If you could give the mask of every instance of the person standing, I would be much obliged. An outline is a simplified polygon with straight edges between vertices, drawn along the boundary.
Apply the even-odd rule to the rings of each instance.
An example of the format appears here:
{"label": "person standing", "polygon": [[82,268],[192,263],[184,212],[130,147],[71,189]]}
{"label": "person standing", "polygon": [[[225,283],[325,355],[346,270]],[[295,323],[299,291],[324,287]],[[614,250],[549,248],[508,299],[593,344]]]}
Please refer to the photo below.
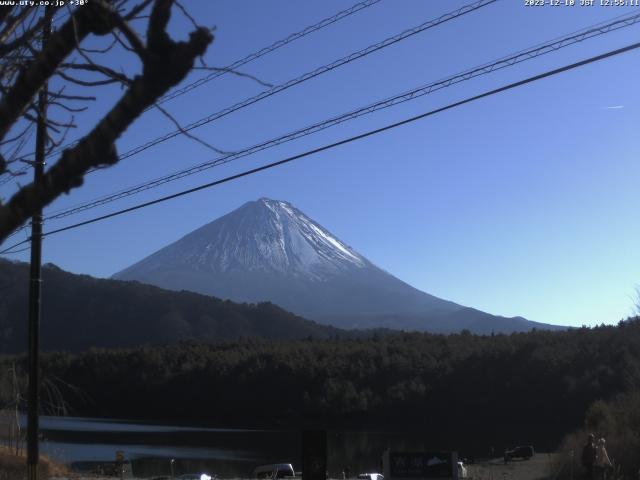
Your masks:
{"label": "person standing", "polygon": [[605,438],[600,438],[597,443],[596,447],[595,468],[596,476],[597,480],[606,480],[607,469],[613,467],[605,447]]}
{"label": "person standing", "polygon": [[583,446],[582,453],[582,464],[585,470],[585,479],[590,480],[594,480],[594,466],[596,458],[596,451],[595,438],[593,434],[589,434],[587,438],[587,443]]}

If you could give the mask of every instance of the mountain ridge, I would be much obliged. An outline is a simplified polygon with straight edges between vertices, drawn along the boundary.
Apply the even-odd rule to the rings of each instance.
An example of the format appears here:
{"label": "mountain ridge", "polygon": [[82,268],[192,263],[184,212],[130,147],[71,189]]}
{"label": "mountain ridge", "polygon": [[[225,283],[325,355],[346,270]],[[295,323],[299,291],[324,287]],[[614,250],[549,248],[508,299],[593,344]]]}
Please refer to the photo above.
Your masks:
{"label": "mountain ridge", "polygon": [[123,280],[135,280],[174,290],[187,290],[241,302],[271,301],[286,309],[304,317],[341,328],[362,328],[363,321],[369,329],[378,327],[448,333],[472,326],[474,333],[525,331],[534,328],[563,328],[513,317],[511,323],[505,317],[495,316],[422,292],[380,268],[288,202],[264,198],[247,202],[235,210],[208,223],[116,274],[112,278]]}
{"label": "mountain ridge", "polygon": [[[188,291],[176,292],[137,282],[126,282],[69,273],[52,264],[44,264],[42,270],[43,283],[42,296],[41,345],[43,350],[83,351],[91,347],[106,348],[120,348],[172,344],[184,341],[215,343],[246,338],[259,338],[273,340],[300,339],[311,337],[321,339],[362,335],[348,332],[299,317],[271,303],[251,304],[240,304]],[[0,258],[0,353],[19,353],[26,350],[29,264]]]}

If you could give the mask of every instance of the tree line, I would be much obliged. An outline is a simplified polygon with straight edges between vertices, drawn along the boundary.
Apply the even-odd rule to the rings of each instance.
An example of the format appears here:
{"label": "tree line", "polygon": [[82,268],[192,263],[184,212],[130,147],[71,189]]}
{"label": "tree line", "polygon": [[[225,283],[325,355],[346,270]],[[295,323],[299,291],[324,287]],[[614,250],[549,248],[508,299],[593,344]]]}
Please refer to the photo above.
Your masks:
{"label": "tree line", "polygon": [[[640,318],[620,322],[617,326],[583,327],[560,332],[536,331],[506,335],[473,335],[468,332],[446,335],[415,333],[375,334],[370,338],[285,340],[275,341],[252,339],[214,344],[192,342],[125,349],[94,349],[78,354],[59,352],[45,354],[42,360],[44,377],[55,383],[74,415],[187,422],[219,426],[241,427],[418,428],[433,431],[463,431],[476,438],[496,429],[495,444],[533,440],[546,442],[541,448],[555,448],[565,433],[582,426],[589,407],[598,400],[612,401],[620,394],[637,390],[640,383]],[[4,357],[1,361],[5,366],[14,363],[25,369],[24,357]]]}

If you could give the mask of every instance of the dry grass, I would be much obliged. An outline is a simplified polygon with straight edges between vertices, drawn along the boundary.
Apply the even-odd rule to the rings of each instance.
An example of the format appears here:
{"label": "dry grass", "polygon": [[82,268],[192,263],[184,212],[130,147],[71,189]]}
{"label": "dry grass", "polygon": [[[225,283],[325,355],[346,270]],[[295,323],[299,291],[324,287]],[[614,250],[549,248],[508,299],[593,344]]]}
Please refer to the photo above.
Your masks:
{"label": "dry grass", "polygon": [[469,477],[473,480],[538,480],[554,478],[554,473],[553,466],[558,457],[556,454],[538,453],[529,460],[513,460],[505,464],[502,458],[498,458],[488,461],[467,466]]}
{"label": "dry grass", "polygon": [[[26,478],[26,454],[17,455],[11,450],[4,446],[0,446],[0,480],[22,480]],[[64,477],[69,478],[74,477],[66,467],[51,460],[45,456],[41,456],[39,467],[39,479],[47,479],[51,477]]]}

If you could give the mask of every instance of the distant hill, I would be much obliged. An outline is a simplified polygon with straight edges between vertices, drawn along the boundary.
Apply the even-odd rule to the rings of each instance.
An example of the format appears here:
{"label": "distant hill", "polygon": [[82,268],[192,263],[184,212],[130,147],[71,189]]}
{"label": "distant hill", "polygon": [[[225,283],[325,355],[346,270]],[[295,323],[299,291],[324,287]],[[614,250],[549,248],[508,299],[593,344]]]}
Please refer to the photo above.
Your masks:
{"label": "distant hill", "polygon": [[530,321],[521,317],[506,317],[494,315],[469,307],[464,307],[455,311],[431,315],[426,322],[424,315],[412,313],[385,314],[377,315],[366,314],[349,316],[347,321],[339,316],[320,316],[315,319],[323,324],[338,325],[344,325],[356,329],[373,329],[398,330],[400,324],[402,331],[425,331],[430,333],[447,334],[461,332],[466,330],[477,335],[488,335],[494,333],[504,333],[527,332],[533,329],[544,330],[566,330],[567,327],[546,324]]}
{"label": "distant hill", "polygon": [[194,231],[115,275],[117,279],[139,281],[174,290],[187,290],[243,302],[271,301],[306,318],[341,328],[381,328],[448,333],[467,329],[474,333],[507,333],[541,329],[562,329],[562,327],[530,321],[520,317],[509,318],[493,315],[430,295],[407,284],[374,264],[288,202],[263,198],[245,204],[228,214]]}
{"label": "distant hill", "polygon": [[[43,350],[57,350],[80,351],[92,347],[129,347],[147,344],[170,344],[185,340],[194,340],[208,342],[233,340],[249,337],[272,339],[330,338],[347,332],[306,320],[269,303],[253,304],[240,304],[194,293],[169,291],[140,283],[101,279],[70,273],[48,263],[43,268],[41,341]],[[27,330],[28,264],[0,259],[0,353],[16,353],[26,350]]]}

